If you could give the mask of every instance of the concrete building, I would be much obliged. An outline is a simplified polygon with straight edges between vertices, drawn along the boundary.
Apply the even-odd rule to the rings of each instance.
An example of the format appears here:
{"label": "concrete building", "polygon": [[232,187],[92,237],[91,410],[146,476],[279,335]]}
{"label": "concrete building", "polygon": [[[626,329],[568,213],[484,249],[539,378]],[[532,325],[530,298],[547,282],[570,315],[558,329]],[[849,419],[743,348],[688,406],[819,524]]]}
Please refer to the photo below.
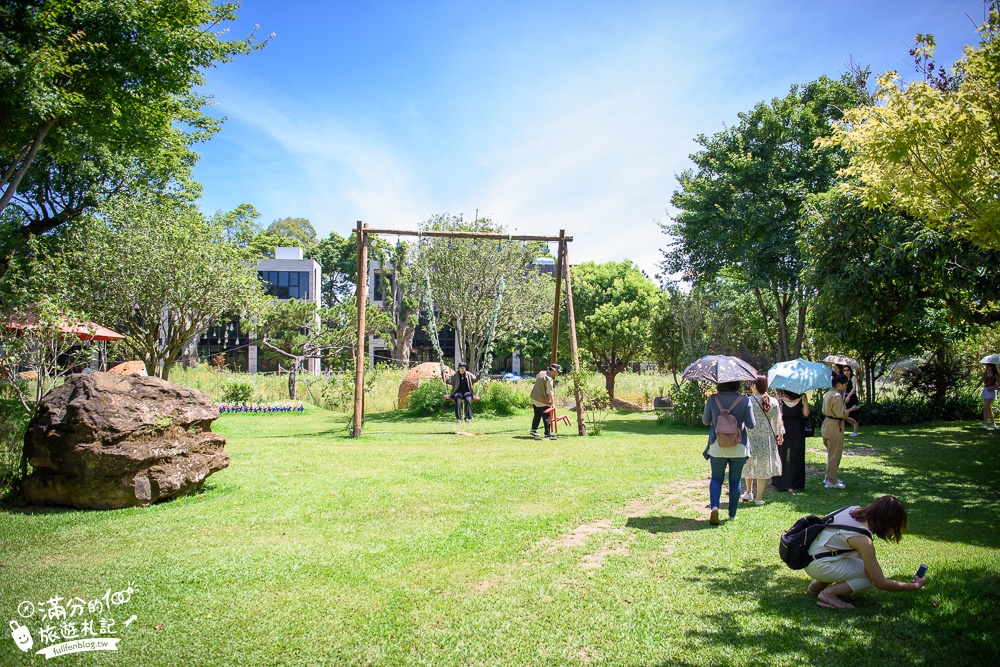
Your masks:
{"label": "concrete building", "polygon": [[[258,260],[257,269],[264,290],[276,299],[295,299],[320,304],[322,271],[319,263],[311,259],[304,259],[302,247],[278,247],[275,252],[275,257]],[[236,317],[233,322],[224,326],[211,327],[198,339],[198,357],[205,358],[220,354],[226,355],[228,364],[253,374],[261,370],[269,370],[274,363],[268,363],[259,358],[259,349],[249,332],[242,329]],[[320,373],[320,359],[311,359],[306,362],[307,372]]]}

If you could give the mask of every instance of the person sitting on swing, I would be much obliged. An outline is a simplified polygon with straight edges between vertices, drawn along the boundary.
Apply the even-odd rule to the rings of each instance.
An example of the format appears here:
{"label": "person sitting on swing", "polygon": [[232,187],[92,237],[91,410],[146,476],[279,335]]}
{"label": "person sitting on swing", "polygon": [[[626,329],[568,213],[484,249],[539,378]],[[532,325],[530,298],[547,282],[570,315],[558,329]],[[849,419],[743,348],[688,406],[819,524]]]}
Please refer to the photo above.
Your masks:
{"label": "person sitting on swing", "polygon": [[467,371],[467,367],[465,362],[459,363],[457,372],[451,376],[449,382],[452,388],[450,396],[454,401],[456,413],[456,424],[462,424],[462,405],[465,404],[465,421],[468,422],[472,420],[472,406],[473,398],[472,385],[479,379],[476,375]]}

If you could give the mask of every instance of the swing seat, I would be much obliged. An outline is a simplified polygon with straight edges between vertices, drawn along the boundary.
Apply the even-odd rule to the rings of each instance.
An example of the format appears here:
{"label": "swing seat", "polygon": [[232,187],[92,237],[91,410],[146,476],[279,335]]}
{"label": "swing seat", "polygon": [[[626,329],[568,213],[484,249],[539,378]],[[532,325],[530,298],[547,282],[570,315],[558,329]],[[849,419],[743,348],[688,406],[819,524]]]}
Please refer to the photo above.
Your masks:
{"label": "swing seat", "polygon": [[[445,402],[454,403],[454,398],[449,394],[445,394]],[[473,395],[472,400],[475,404],[481,401],[480,397],[476,395]]]}

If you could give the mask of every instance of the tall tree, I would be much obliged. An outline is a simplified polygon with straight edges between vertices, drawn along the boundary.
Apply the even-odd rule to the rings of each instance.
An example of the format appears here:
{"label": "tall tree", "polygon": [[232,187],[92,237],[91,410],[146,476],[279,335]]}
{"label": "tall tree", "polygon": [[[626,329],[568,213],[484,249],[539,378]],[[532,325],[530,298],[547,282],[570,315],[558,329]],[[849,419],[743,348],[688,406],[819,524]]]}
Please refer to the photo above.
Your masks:
{"label": "tall tree", "polygon": [[[540,245],[506,241],[475,241],[471,239],[456,239],[432,238],[418,243],[419,270],[421,279],[425,270],[430,277],[431,293],[439,324],[450,324],[457,332],[459,348],[470,369],[478,371],[492,342],[510,333],[541,326],[551,316],[554,297],[553,278],[533,270],[532,261],[542,253]],[[486,218],[468,222],[459,217],[444,214],[433,217],[420,226],[424,230],[467,231],[506,233],[503,228]]]}
{"label": "tall tree", "polygon": [[599,264],[588,262],[571,268],[574,302],[578,336],[580,347],[588,352],[597,368],[604,376],[609,399],[615,399],[615,379],[629,364],[648,349],[651,322],[659,297],[657,288],[642,271],[629,260]]}
{"label": "tall tree", "polygon": [[266,231],[278,235],[285,237],[294,241],[296,246],[306,249],[310,248],[318,242],[316,231],[308,219],[291,217],[277,219],[268,226]]}
{"label": "tall tree", "polygon": [[812,317],[822,345],[833,351],[855,355],[863,361],[868,402],[874,401],[874,381],[889,362],[924,349],[941,350],[955,344],[968,327],[967,308],[989,307],[990,298],[997,299],[1000,278],[994,270],[988,282],[978,281],[968,269],[979,262],[977,248],[941,233],[928,233],[922,223],[895,209],[877,211],[867,208],[856,194],[836,189],[810,199],[805,230],[801,242],[808,263],[804,277],[817,289]]}
{"label": "tall tree", "polygon": [[889,71],[879,77],[873,102],[848,111],[827,145],[839,145],[850,151],[851,163],[845,173],[858,179],[854,185],[870,206],[890,204],[940,229],[945,229],[986,249],[1000,250],[1000,101],[1000,0],[991,0],[987,20],[978,30],[980,42],[977,48],[968,46],[950,74],[932,63],[934,42],[931,35],[918,35],[913,54],[926,77],[904,85],[897,72]]}
{"label": "tall tree", "polygon": [[198,89],[205,84],[204,69],[264,46],[251,35],[226,41],[221,25],[236,18],[238,3],[203,0],[0,0],[0,115],[4,125],[0,137],[0,218],[5,226],[0,271],[6,270],[7,257],[23,249],[28,238],[44,234],[82,215],[125,187],[140,183],[158,190],[169,187],[193,189],[188,180],[196,156],[191,146],[212,136],[222,121],[203,112],[210,98]]}
{"label": "tall tree", "polygon": [[400,241],[394,247],[385,242],[373,244],[374,255],[380,266],[376,276],[382,296],[382,310],[392,323],[391,331],[384,340],[389,344],[394,362],[399,366],[408,367],[413,342],[419,323],[420,310],[425,289],[425,285],[417,266],[417,254],[411,244]]}
{"label": "tall tree", "polygon": [[763,318],[774,312],[779,360],[801,356],[810,291],[800,278],[803,262],[797,241],[802,226],[801,211],[807,194],[827,191],[836,182],[837,170],[846,164],[846,158],[836,148],[815,146],[816,139],[831,134],[831,122],[840,118],[842,109],[857,105],[865,94],[862,83],[846,74],[839,82],[823,77],[809,84],[793,86],[787,97],[757,104],[751,111],[739,114],[739,123],[709,137],[700,134],[696,140],[704,149],[690,156],[697,167],[678,176],[680,186],[671,199],[678,212],[670,222],[661,226],[672,242],[664,252],[663,267],[671,273],[682,272],[692,281],[712,280],[722,272],[752,293]]}
{"label": "tall tree", "polygon": [[39,253],[27,271],[41,293],[57,295],[62,301],[126,335],[125,348],[146,364],[147,372],[165,379],[187,342],[204,331],[213,322],[229,314],[244,315],[260,309],[266,300],[253,262],[244,249],[226,239],[227,222],[225,214],[206,220],[194,205],[167,198],[123,198],[115,201],[104,214],[79,220],[68,229],[64,245],[46,249],[35,243]]}
{"label": "tall tree", "polygon": [[[289,399],[297,399],[297,380],[306,361],[312,359],[326,360],[354,350],[357,337],[356,303],[352,298],[330,308],[322,307],[312,302],[292,300],[273,300],[264,307],[255,319],[257,334],[262,345],[273,353],[291,361],[288,381]],[[384,313],[372,309],[366,319],[366,335],[384,335],[391,330],[391,325]]]}

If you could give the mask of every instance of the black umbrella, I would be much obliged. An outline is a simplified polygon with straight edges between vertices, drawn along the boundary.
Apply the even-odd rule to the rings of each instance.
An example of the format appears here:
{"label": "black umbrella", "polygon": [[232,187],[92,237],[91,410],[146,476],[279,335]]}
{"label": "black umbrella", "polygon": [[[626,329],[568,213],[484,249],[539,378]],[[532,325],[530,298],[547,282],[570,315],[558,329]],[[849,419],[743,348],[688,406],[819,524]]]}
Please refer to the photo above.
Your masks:
{"label": "black umbrella", "polygon": [[757,377],[758,373],[750,364],[736,357],[721,355],[707,355],[690,364],[684,371],[682,377],[686,379],[701,380],[718,384],[737,381],[754,381]]}

